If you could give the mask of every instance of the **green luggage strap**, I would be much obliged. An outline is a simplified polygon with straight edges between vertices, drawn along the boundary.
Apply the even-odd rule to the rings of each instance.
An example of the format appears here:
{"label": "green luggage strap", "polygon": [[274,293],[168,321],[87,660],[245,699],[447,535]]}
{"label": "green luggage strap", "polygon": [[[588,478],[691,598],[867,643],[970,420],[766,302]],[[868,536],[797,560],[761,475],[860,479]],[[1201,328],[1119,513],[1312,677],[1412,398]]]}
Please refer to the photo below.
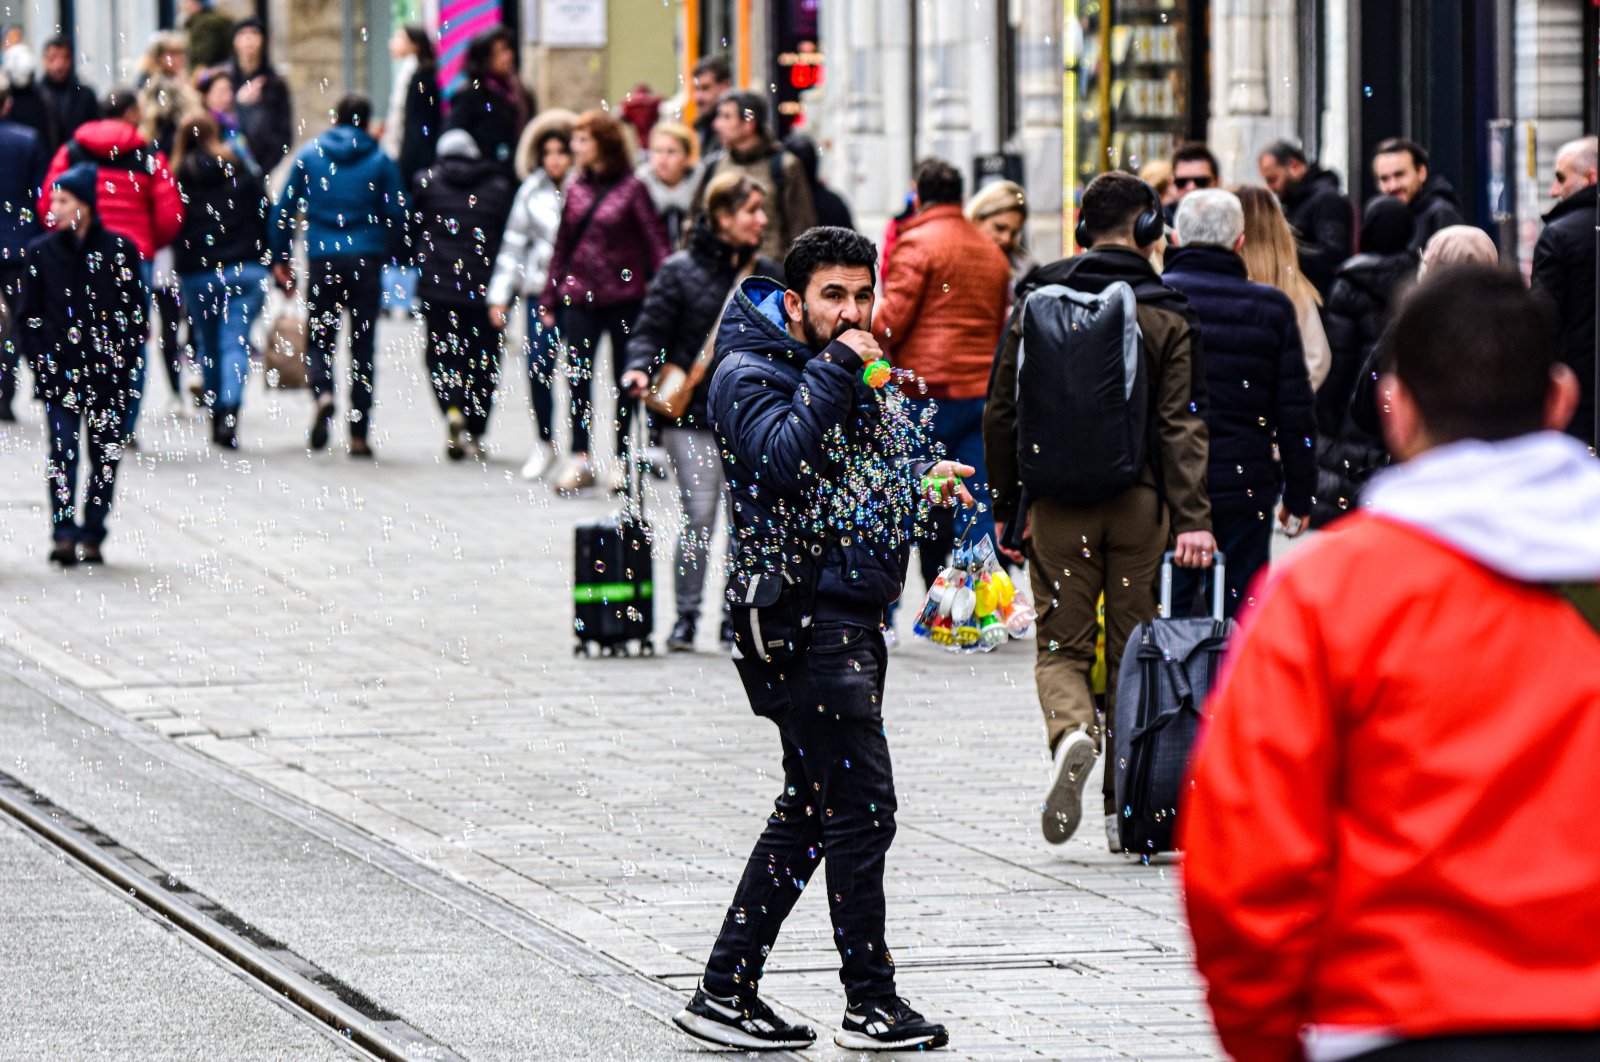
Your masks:
{"label": "green luggage strap", "polygon": [[581,604],[625,602],[637,599],[646,600],[653,598],[653,583],[647,582],[635,586],[625,582],[582,585],[574,586],[574,601]]}
{"label": "green luggage strap", "polygon": [[1568,600],[1593,629],[1600,635],[1600,584],[1582,583],[1562,583],[1555,585],[1554,589]]}

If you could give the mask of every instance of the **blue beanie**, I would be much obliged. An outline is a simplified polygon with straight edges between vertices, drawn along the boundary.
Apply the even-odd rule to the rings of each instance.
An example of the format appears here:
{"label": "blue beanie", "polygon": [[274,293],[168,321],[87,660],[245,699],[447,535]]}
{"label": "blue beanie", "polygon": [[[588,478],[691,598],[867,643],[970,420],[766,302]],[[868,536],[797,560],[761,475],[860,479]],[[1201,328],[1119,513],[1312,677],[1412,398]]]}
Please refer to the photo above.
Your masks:
{"label": "blue beanie", "polygon": [[52,186],[62,189],[81,201],[92,210],[97,209],[98,168],[94,163],[82,162],[72,166],[55,179]]}

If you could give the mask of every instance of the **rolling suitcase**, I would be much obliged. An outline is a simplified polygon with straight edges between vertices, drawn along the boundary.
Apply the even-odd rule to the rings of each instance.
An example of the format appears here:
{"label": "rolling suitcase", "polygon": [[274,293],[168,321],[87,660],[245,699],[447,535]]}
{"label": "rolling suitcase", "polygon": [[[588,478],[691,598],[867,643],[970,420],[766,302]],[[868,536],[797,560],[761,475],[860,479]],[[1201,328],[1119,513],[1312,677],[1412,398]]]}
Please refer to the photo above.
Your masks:
{"label": "rolling suitcase", "polygon": [[1174,836],[1190,750],[1201,718],[1201,712],[1235,625],[1224,617],[1225,557],[1217,552],[1212,573],[1212,617],[1170,619],[1173,575],[1173,553],[1163,556],[1159,617],[1136,627],[1122,656],[1110,735],[1119,839],[1124,850],[1145,857],[1174,849]]}
{"label": "rolling suitcase", "polygon": [[[574,606],[575,654],[587,655],[594,649],[607,656],[628,656],[636,648],[641,655],[653,656],[653,583],[652,532],[644,513],[642,477],[637,447],[630,444],[626,458],[628,471],[626,496],[621,510],[608,519],[575,528]],[[641,425],[645,418],[641,412],[634,417]]]}

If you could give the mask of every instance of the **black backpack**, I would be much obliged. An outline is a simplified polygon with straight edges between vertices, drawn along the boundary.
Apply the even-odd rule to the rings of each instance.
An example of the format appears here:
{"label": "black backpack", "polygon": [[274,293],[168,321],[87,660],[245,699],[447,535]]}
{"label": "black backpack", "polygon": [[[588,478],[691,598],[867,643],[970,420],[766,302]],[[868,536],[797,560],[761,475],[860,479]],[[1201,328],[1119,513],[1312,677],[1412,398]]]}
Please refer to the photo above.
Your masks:
{"label": "black backpack", "polygon": [[1061,285],[1047,285],[1030,292],[1023,306],[1016,380],[1018,463],[1021,481],[1029,498],[1046,497],[1078,507],[1099,504],[1136,485],[1148,460],[1150,416],[1150,385],[1133,290],[1127,283],[1116,282],[1097,294],[1085,294]]}

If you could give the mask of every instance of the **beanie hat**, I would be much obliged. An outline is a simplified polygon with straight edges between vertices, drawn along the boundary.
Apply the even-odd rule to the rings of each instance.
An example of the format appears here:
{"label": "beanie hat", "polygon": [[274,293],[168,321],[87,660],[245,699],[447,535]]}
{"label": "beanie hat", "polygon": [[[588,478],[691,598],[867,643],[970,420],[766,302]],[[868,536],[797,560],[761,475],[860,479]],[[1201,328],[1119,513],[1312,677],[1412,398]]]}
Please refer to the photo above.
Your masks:
{"label": "beanie hat", "polygon": [[476,141],[470,132],[460,128],[447,131],[440,137],[436,151],[437,157],[462,157],[472,159],[481,158],[481,152]]}
{"label": "beanie hat", "polygon": [[54,180],[52,187],[61,189],[72,195],[93,210],[97,208],[98,167],[94,164],[89,162],[81,162],[70,167]]}

